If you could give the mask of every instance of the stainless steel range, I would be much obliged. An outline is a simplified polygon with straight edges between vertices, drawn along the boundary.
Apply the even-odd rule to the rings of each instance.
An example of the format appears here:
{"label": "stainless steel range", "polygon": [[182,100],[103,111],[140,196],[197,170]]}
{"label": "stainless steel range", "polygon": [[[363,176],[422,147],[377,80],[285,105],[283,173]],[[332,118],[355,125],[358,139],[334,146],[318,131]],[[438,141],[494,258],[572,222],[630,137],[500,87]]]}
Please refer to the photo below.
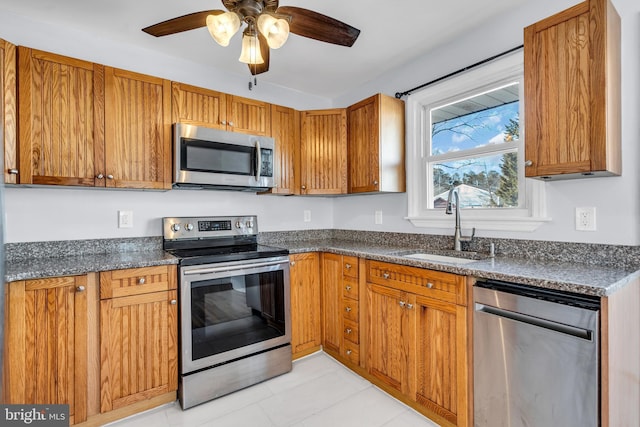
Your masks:
{"label": "stainless steel range", "polygon": [[289,371],[292,367],[289,274],[288,250],[257,244],[258,225],[256,216],[236,217],[176,217],[163,219],[164,249],[180,259],[178,269],[180,293],[180,370],[179,395],[181,406],[185,409]]}

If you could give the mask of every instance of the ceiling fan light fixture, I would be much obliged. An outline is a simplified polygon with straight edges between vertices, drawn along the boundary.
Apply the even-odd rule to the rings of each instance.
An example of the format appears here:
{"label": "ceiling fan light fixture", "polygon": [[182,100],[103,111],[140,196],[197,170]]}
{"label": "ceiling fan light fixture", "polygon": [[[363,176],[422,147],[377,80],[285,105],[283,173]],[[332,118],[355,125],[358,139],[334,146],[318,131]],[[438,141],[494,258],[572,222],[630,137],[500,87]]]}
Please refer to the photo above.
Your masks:
{"label": "ceiling fan light fixture", "polygon": [[260,43],[257,36],[257,33],[249,28],[243,33],[242,44],[242,48],[240,56],[238,61],[248,64],[264,64],[264,59],[262,56],[260,48]]}
{"label": "ceiling fan light fixture", "polygon": [[273,49],[277,49],[284,45],[284,44],[288,38],[289,32],[289,24],[286,19],[278,18],[266,13],[262,13],[258,18],[257,23],[258,30],[264,35],[270,48]]}
{"label": "ceiling fan light fixture", "polygon": [[240,27],[240,20],[237,14],[233,12],[226,12],[216,15],[208,15],[206,19],[206,25],[213,39],[220,45],[225,47],[229,45],[230,40]]}

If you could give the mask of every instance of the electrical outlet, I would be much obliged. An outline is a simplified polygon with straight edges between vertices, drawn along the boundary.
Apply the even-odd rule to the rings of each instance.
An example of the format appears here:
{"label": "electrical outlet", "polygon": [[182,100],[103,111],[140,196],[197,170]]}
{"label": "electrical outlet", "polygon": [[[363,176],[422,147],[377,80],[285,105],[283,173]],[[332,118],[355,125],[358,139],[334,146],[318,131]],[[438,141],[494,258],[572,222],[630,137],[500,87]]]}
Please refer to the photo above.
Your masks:
{"label": "electrical outlet", "polygon": [[596,207],[579,207],[575,209],[576,221],[576,230],[581,231],[596,231]]}
{"label": "electrical outlet", "polygon": [[374,219],[374,223],[377,224],[382,224],[383,222],[383,220],[382,211],[375,211]]}
{"label": "electrical outlet", "polygon": [[311,222],[311,211],[309,210],[304,210],[303,213],[304,222]]}
{"label": "electrical outlet", "polygon": [[132,228],[133,226],[133,212],[131,211],[118,211],[118,227],[121,228]]}

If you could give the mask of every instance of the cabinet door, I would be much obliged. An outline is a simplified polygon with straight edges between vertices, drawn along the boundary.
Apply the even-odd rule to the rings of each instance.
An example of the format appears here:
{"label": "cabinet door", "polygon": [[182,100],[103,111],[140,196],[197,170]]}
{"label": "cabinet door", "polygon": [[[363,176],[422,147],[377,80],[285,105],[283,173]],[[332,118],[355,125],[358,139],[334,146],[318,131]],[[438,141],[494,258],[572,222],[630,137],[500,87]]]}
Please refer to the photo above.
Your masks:
{"label": "cabinet door", "polygon": [[170,129],[171,93],[169,81],[154,77],[106,67],[105,72],[105,113],[106,127],[105,143],[106,187],[127,188],[171,189],[171,133]]}
{"label": "cabinet door", "polygon": [[299,156],[300,140],[300,113],[293,109],[275,105],[271,105],[271,123],[272,135],[276,144],[276,155],[275,159],[276,169],[276,187],[271,190],[271,194],[282,194],[291,195],[300,193],[299,181],[300,179],[300,160]]}
{"label": "cabinet door", "polygon": [[18,172],[17,139],[17,116],[16,107],[17,103],[16,62],[16,47],[12,44],[4,40],[0,39],[0,139],[3,140],[4,148],[4,182],[13,184],[17,183]]}
{"label": "cabinet door", "polygon": [[524,39],[526,159],[532,163],[526,168],[526,176],[547,176],[609,171],[609,174],[620,174],[620,55],[620,18],[608,0],[589,0],[525,28]]}
{"label": "cabinet door", "polygon": [[321,344],[322,334],[320,310],[321,306],[320,277],[320,265],[318,252],[290,255],[291,310],[292,324],[292,349],[294,357],[304,355],[319,349]]}
{"label": "cabinet door", "polygon": [[367,319],[368,335],[368,350],[367,367],[369,374],[375,377],[390,387],[406,395],[410,394],[413,389],[414,377],[414,359],[413,355],[415,338],[414,310],[409,308],[413,306],[415,298],[410,294],[394,289],[369,283],[367,283],[367,301],[368,315]]}
{"label": "cabinet door", "polygon": [[340,354],[343,331],[342,330],[342,314],[343,310],[342,303],[342,256],[329,253],[322,253],[322,305],[323,347],[327,350]]}
{"label": "cabinet door", "polygon": [[172,82],[172,123],[180,122],[206,126],[221,129],[226,129],[226,96],[224,93],[188,85],[176,82]]}
{"label": "cabinet door", "polygon": [[301,113],[301,194],[347,194],[347,158],[346,109],[332,109],[328,110],[305,111]]}
{"label": "cabinet door", "polygon": [[177,389],[177,291],[173,290],[102,300],[100,304],[101,362],[101,412],[105,412],[170,392]]}
{"label": "cabinet door", "polygon": [[23,47],[18,47],[19,73],[18,86],[19,108],[19,140],[20,154],[19,183],[72,185],[77,186],[105,186],[104,180],[97,178],[104,170],[104,69],[101,65]]}
{"label": "cabinet door", "polygon": [[227,130],[231,131],[256,135],[271,136],[270,104],[264,102],[236,96],[230,96],[227,102]]}
{"label": "cabinet door", "polygon": [[374,96],[360,102],[348,108],[348,129],[349,189],[350,193],[377,191],[379,182],[379,113],[379,97]]}
{"label": "cabinet door", "polygon": [[87,415],[87,381],[88,377],[87,354],[87,276],[75,276],[13,282],[7,285],[5,344],[8,350],[5,354],[3,402],[9,404],[69,404],[70,423],[75,424],[84,421]]}
{"label": "cabinet door", "polygon": [[466,308],[453,304],[418,296],[416,300],[416,327],[417,335],[416,339],[417,347],[415,352],[416,358],[416,389],[414,398],[416,402],[422,405],[455,425],[466,425],[467,411],[466,360]]}

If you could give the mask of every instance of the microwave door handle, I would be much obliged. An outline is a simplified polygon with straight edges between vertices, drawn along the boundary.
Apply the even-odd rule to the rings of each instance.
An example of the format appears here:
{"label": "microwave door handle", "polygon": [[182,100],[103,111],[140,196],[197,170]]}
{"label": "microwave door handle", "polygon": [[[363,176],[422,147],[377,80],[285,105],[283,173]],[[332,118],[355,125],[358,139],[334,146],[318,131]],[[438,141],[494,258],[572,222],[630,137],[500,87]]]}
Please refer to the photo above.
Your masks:
{"label": "microwave door handle", "polygon": [[255,178],[257,182],[258,180],[259,182],[261,173],[262,165],[261,153],[260,144],[259,140],[256,140],[255,144],[256,154],[257,165],[256,166],[256,173]]}

